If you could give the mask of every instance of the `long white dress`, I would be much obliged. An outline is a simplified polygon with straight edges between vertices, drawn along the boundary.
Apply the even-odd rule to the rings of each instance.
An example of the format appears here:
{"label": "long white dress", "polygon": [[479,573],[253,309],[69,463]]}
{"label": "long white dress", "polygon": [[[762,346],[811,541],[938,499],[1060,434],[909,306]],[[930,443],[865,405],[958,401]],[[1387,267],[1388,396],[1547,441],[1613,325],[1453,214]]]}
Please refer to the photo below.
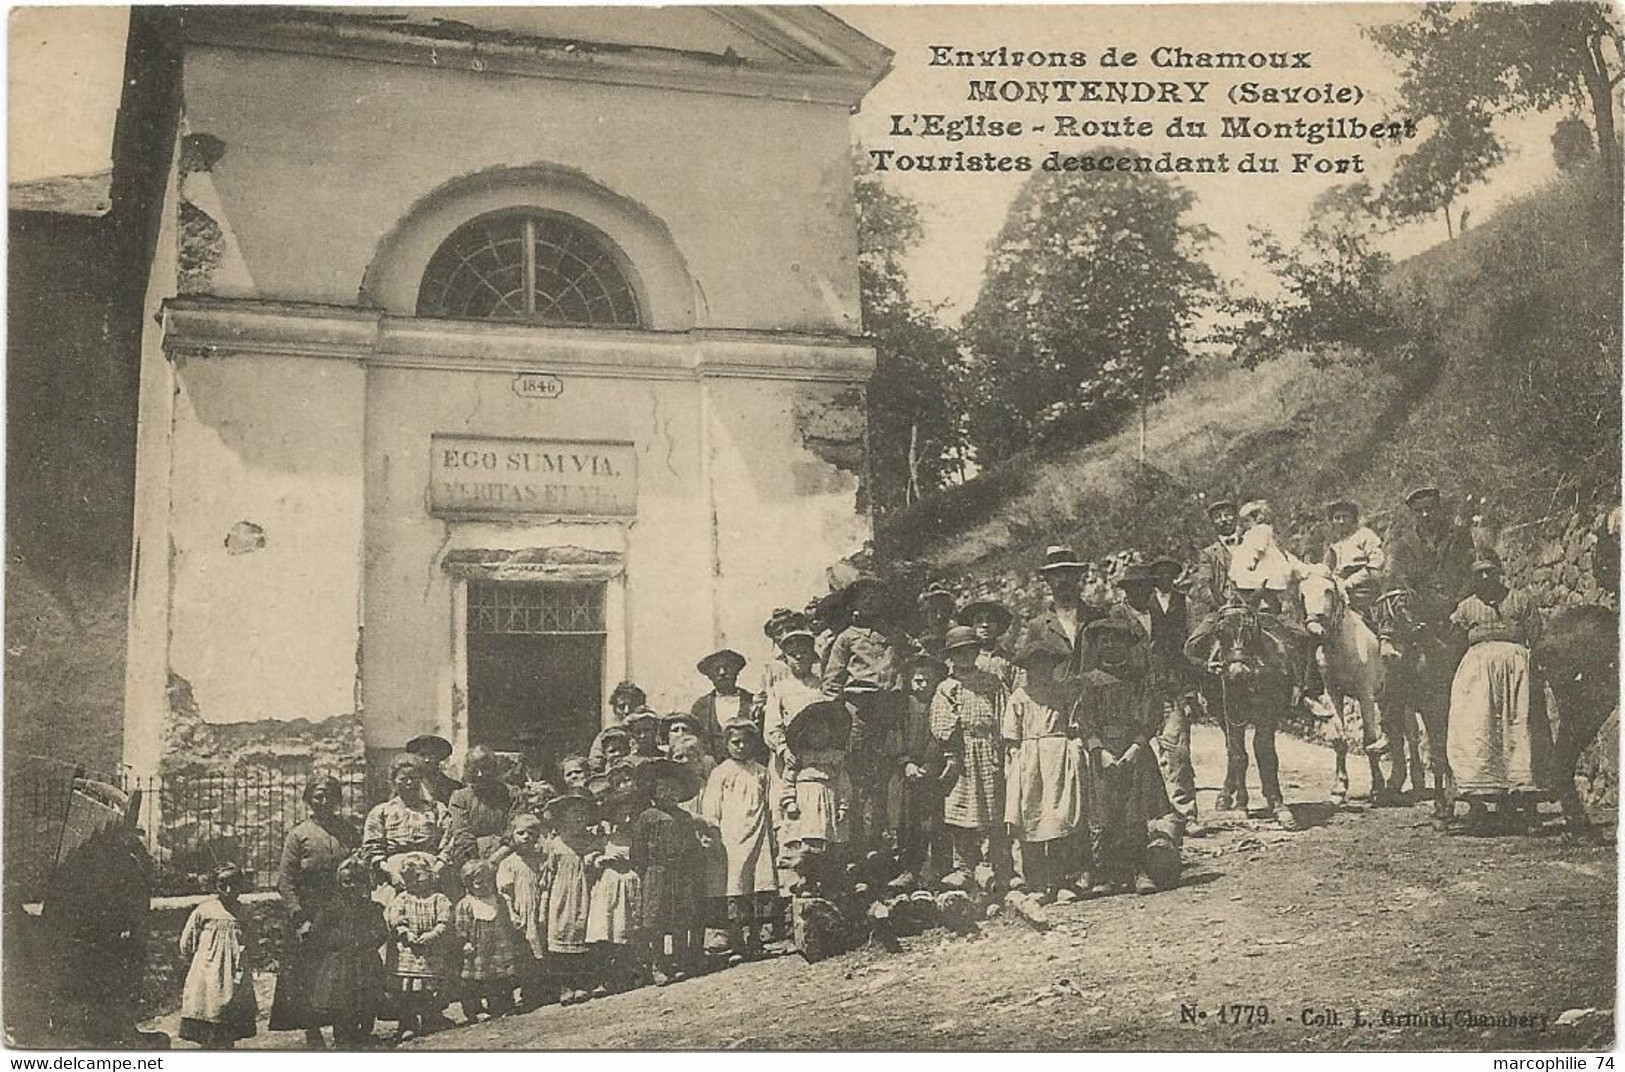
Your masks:
{"label": "long white dress", "polygon": [[1068,711],[1044,705],[1020,685],[1005,707],[1001,734],[1006,744],[1016,748],[1006,767],[1005,821],[1018,841],[1031,842],[1051,841],[1071,834],[1085,822],[1084,780],[1085,774],[1083,746]]}
{"label": "long white dress", "polygon": [[181,1014],[183,1019],[218,1025],[233,1025],[246,1022],[246,1032],[231,1032],[235,1038],[253,1034],[256,1009],[252,978],[248,968],[240,921],[217,899],[211,898],[197,906],[186,922],[179,942],[181,952],[191,958],[181,997]]}
{"label": "long white dress", "polygon": [[726,856],[726,869],[717,888],[707,889],[708,896],[740,896],[776,890],[775,851],[772,834],[768,771],[763,765],[749,760],[742,762],[729,758],[720,762],[712,772],[701,796],[700,817],[719,831],[721,844]]}

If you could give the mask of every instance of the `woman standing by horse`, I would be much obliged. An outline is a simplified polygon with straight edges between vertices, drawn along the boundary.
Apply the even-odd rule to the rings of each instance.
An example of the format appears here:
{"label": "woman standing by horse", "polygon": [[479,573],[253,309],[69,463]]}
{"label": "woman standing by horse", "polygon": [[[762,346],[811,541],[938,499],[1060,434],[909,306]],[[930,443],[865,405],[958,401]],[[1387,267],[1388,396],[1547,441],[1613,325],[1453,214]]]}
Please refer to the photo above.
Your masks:
{"label": "woman standing by horse", "polygon": [[1486,805],[1494,803],[1504,826],[1513,833],[1527,828],[1545,774],[1550,744],[1546,715],[1531,674],[1531,649],[1540,637],[1539,607],[1527,592],[1509,590],[1503,579],[1501,560],[1495,551],[1485,548],[1478,550],[1472,565],[1473,593],[1459,603],[1449,620],[1466,633],[1469,647],[1457,669],[1451,687],[1447,745],[1449,762],[1458,794],[1469,801],[1468,828],[1482,830],[1490,822]]}

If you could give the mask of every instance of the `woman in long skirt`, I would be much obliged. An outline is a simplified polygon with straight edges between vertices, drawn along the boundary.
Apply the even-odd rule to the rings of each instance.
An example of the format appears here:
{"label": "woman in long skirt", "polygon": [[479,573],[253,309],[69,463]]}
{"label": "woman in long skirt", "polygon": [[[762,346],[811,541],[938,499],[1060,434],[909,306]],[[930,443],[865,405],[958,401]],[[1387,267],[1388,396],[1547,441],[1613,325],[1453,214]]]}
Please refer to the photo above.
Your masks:
{"label": "woman in long skirt", "polygon": [[1458,794],[1469,801],[1469,827],[1483,827],[1488,821],[1486,804],[1494,803],[1508,829],[1520,829],[1530,820],[1535,796],[1543,787],[1550,740],[1545,712],[1530,672],[1532,646],[1538,641],[1541,623],[1537,604],[1525,591],[1509,591],[1503,580],[1501,560],[1493,550],[1480,549],[1473,564],[1473,594],[1459,603],[1450,620],[1466,633],[1469,646],[1452,681],[1447,740],[1448,759]]}

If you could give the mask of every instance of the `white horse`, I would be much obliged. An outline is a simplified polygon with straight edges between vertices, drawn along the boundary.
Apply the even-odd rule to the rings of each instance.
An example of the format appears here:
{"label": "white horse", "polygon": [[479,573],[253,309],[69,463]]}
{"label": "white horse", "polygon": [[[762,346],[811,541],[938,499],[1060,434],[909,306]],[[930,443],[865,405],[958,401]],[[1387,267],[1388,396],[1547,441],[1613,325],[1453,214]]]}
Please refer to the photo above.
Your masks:
{"label": "white horse", "polygon": [[[1351,609],[1341,585],[1323,565],[1307,565],[1297,571],[1299,592],[1304,604],[1307,629],[1322,641],[1315,655],[1333,714],[1342,723],[1345,699],[1353,698],[1359,706],[1363,741],[1370,766],[1372,802],[1389,803],[1391,797],[1379,764],[1380,752],[1370,748],[1382,736],[1379,702],[1385,683],[1385,668],[1379,639],[1360,615]],[[1332,796],[1335,803],[1346,803],[1349,785],[1347,766],[1348,739],[1340,728],[1334,739],[1336,781]]]}

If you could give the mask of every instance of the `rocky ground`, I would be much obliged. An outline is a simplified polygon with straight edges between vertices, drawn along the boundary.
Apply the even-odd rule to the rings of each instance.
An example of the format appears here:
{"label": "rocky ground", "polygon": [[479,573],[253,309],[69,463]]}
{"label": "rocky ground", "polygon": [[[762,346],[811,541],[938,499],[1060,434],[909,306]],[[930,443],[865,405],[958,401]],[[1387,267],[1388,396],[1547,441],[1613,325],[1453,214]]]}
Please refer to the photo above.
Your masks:
{"label": "rocky ground", "polygon": [[[1598,841],[1577,843],[1560,835],[1554,815],[1539,835],[1513,838],[1448,837],[1433,829],[1426,808],[1369,809],[1360,801],[1337,811],[1326,804],[1333,762],[1325,748],[1282,739],[1283,777],[1304,830],[1288,834],[1263,818],[1220,820],[1209,837],[1187,841],[1183,885],[1146,898],[1125,895],[1046,909],[1054,925],[1042,933],[1003,914],[969,939],[934,933],[905,940],[902,953],[865,950],[810,966],[793,956],[738,967],[688,982],[447,1030],[410,1045],[426,1049],[691,1049],[1488,1050],[1598,1051],[1612,1046],[1616,941],[1616,861],[1611,814]],[[1215,728],[1196,728],[1198,783],[1212,787],[1223,768],[1222,741]],[[297,1046],[296,1032],[253,1039],[254,1046]],[[1215,793],[1208,787],[1198,798],[1210,807]]]}

